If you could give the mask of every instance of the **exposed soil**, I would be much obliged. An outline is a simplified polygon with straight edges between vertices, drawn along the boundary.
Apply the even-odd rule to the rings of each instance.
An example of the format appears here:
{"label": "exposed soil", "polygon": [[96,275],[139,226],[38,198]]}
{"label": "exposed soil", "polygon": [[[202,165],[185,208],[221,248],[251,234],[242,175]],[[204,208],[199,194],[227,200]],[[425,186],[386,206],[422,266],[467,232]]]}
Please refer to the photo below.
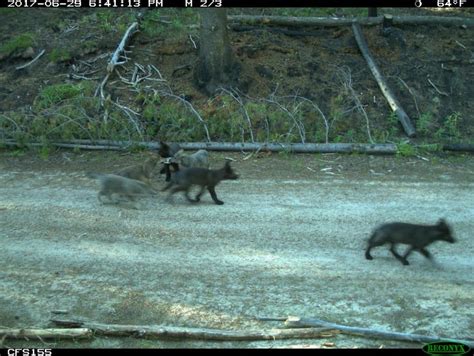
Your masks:
{"label": "exposed soil", "polygon": [[[332,121],[331,139],[367,141],[365,119],[343,93],[340,70],[350,73],[352,85],[369,117],[372,130],[379,132],[378,139],[394,124],[387,121],[390,110],[359,51],[350,27],[291,29],[311,32],[311,36],[297,36],[276,32],[281,29],[263,27],[245,31],[230,31],[231,46],[242,67],[238,87],[251,98],[264,98],[275,92],[279,95],[299,95],[314,101]],[[467,99],[474,90],[474,83],[471,79],[474,75],[473,57],[474,37],[471,28],[457,28],[434,25],[394,27],[383,31],[380,27],[364,27],[363,31],[373,56],[401,104],[416,124],[421,115],[429,113],[432,117],[428,131],[418,136],[421,141],[441,127],[448,116],[459,112],[457,140],[469,141],[474,133],[472,120],[473,102]],[[36,37],[33,54],[44,48],[47,52],[36,64],[23,71],[18,71],[14,68],[30,59],[19,56],[0,60],[0,108],[7,111],[31,106],[40,89],[51,84],[81,81],[72,79],[71,73],[95,71],[88,76],[97,85],[105,74],[107,57],[99,58],[101,54],[112,53],[124,33],[116,29],[104,31],[104,15],[108,10],[61,10],[26,9],[21,11],[1,11],[0,29],[4,40],[15,35],[15,30],[35,33]],[[184,95],[205,115],[215,109],[193,83],[193,68],[197,58],[197,51],[187,33],[196,33],[196,24],[190,24],[182,36],[175,35],[172,26],[163,21],[155,26],[164,26],[162,34],[149,36],[142,32],[135,36],[129,62],[121,71],[131,75],[134,63],[157,66],[176,94]],[[471,10],[448,11],[393,9],[379,9],[379,13],[419,15],[472,16]],[[107,93],[138,112],[142,110],[128,87],[121,86],[116,83],[109,85]],[[53,49],[65,50],[71,55],[69,60],[53,62],[48,56]],[[247,10],[231,9],[229,14],[242,13],[260,14],[263,10]],[[116,19],[132,14],[131,10],[115,9]],[[83,62],[95,59],[92,68],[84,66]],[[395,132],[388,139],[398,140]],[[322,140],[311,136],[307,141]],[[453,137],[436,137],[439,141]],[[402,130],[398,130],[399,137],[403,138]],[[158,133],[166,138],[166,131]],[[272,14],[269,8],[265,13]]]}
{"label": "exposed soil", "polygon": [[[461,338],[472,337],[474,330],[473,262],[474,162],[471,156],[427,156],[428,161],[418,158],[323,155],[262,155],[245,160],[240,154],[230,154],[237,161],[232,164],[242,179],[223,182],[217,188],[218,196],[226,203],[222,206],[214,205],[209,195],[204,196],[199,204],[190,204],[181,196],[174,196],[174,203],[166,203],[164,192],[156,198],[144,199],[136,210],[126,206],[101,206],[96,197],[97,183],[83,176],[86,170],[112,171],[141,159],[141,154],[125,155],[114,153],[77,153],[59,150],[46,160],[5,152],[0,155],[0,229],[2,252],[0,263],[0,321],[4,327],[47,327],[53,310],[67,310],[67,316],[108,323],[173,325],[233,329],[282,327],[280,323],[258,322],[253,317],[311,316],[348,325],[370,327],[386,330]],[[434,224],[439,217],[447,217],[458,240],[457,244],[436,243],[429,248],[436,259],[433,264],[417,253],[409,257],[411,266],[404,266],[390,255],[387,246],[373,249],[374,261],[364,260],[366,238],[377,224],[395,220]],[[319,345],[326,341],[334,342],[336,347],[422,347],[415,344],[366,339],[340,335],[333,339],[222,343],[96,338],[91,341],[57,342],[45,345],[57,347],[280,347]],[[4,346],[45,346],[42,342],[5,340]],[[224,154],[211,153],[213,167],[221,166]],[[157,177],[154,184],[159,188],[164,184],[163,177]]]}

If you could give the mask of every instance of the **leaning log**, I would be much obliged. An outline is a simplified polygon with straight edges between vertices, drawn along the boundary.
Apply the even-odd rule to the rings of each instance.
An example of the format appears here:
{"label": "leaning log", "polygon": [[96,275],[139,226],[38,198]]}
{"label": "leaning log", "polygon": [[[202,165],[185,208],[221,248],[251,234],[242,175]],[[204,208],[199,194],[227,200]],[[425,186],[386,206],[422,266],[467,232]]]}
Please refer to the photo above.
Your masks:
{"label": "leaning log", "polygon": [[[394,144],[368,144],[346,143],[330,143],[326,144],[308,143],[303,144],[301,143],[288,144],[278,143],[229,143],[207,142],[196,142],[192,143],[179,143],[184,150],[194,150],[205,149],[209,151],[242,152],[263,151],[278,152],[301,153],[354,153],[377,154],[397,154],[397,146]],[[90,150],[126,150],[132,147],[140,147],[152,150],[159,150],[159,143],[153,142],[131,142],[127,141],[91,140],[73,140],[66,142],[53,142],[48,144],[56,147],[65,148],[72,148]],[[7,140],[0,143],[9,146],[23,146],[40,147],[44,145],[40,143],[30,143],[20,144],[13,140]]]}
{"label": "leaning log", "polygon": [[[240,15],[238,16],[228,16],[229,22],[241,23],[248,25],[288,26],[303,27],[301,26],[324,27],[351,26],[354,21],[364,26],[372,26],[382,24],[384,16],[371,17],[351,18],[307,17],[266,16],[260,16]],[[393,16],[393,21],[394,25],[434,25],[457,26],[474,26],[474,19],[465,17],[422,16]]]}
{"label": "leaning log", "polygon": [[411,334],[396,332],[388,332],[379,330],[357,327],[352,327],[329,322],[322,320],[311,318],[303,318],[291,316],[286,320],[285,324],[290,327],[323,327],[332,328],[341,331],[341,333],[382,339],[403,341],[412,342],[433,343],[431,342],[447,341],[461,343],[474,347],[474,340],[463,340],[434,336],[430,336],[415,334]]}
{"label": "leaning log", "polygon": [[0,339],[37,339],[41,340],[48,339],[71,339],[88,338],[94,336],[91,330],[87,328],[63,329],[52,328],[42,329],[6,329],[2,328],[0,331]]}
{"label": "leaning log", "polygon": [[390,106],[397,116],[404,129],[404,130],[408,137],[413,137],[416,133],[415,129],[410,119],[397,100],[371,56],[366,42],[362,34],[359,24],[353,22],[352,26],[353,32],[360,50],[368,65],[377,83],[388,102]]}
{"label": "leaning log", "polygon": [[112,73],[116,66],[125,63],[125,61],[119,62],[119,60],[121,53],[125,51],[125,47],[129,39],[134,33],[138,31],[138,24],[139,23],[135,22],[129,26],[112,56],[108,64],[107,65],[107,71],[108,73]]}
{"label": "leaning log", "polygon": [[131,336],[139,338],[156,338],[188,340],[225,341],[247,341],[293,339],[305,339],[326,338],[335,336],[338,332],[331,332],[330,328],[286,329],[254,330],[247,331],[243,330],[228,330],[201,328],[175,327],[152,325],[131,325],[109,324],[90,322],[81,322],[70,320],[51,319],[51,322],[59,326],[76,327],[87,328],[93,331],[94,335],[113,336]]}

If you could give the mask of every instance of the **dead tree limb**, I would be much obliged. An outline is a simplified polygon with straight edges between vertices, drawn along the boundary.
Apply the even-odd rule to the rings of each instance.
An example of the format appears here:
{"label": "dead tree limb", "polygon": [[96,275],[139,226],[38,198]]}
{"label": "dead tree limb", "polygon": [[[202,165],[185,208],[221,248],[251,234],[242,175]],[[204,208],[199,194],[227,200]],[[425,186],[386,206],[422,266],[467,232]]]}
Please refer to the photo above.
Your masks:
{"label": "dead tree limb", "polygon": [[372,58],[367,45],[360,28],[359,24],[353,22],[352,26],[353,32],[360,50],[380,88],[392,109],[396,114],[408,137],[412,137],[415,136],[416,131],[409,117],[403,109],[387,84],[383,76]]}
{"label": "dead tree limb", "polygon": [[38,339],[42,340],[47,339],[69,339],[88,338],[93,335],[92,331],[88,328],[62,329],[55,328],[41,329],[5,329],[1,328],[0,331],[0,338],[11,339]]}
{"label": "dead tree limb", "polygon": [[111,58],[107,65],[107,73],[103,80],[96,90],[94,95],[97,96],[100,92],[100,95],[102,102],[106,99],[105,98],[103,91],[106,84],[110,76],[114,70],[117,65],[124,64],[126,61],[119,62],[119,58],[124,49],[129,37],[139,30],[137,28],[139,23],[133,22],[126,31],[123,37],[114,53],[113,53]]}
{"label": "dead tree limb", "polygon": [[[240,15],[238,16],[228,16],[229,22],[236,22],[251,25],[286,26],[292,26],[296,27],[309,26],[331,27],[342,26],[350,26],[354,21],[364,26],[372,26],[381,24],[385,16],[354,18],[339,18],[317,17],[297,17],[275,16],[260,16]],[[421,16],[393,16],[393,25],[429,25],[440,24],[448,26],[474,26],[474,19],[466,17]]]}
{"label": "dead tree limb", "polygon": [[[397,146],[394,144],[371,144],[337,143],[327,144],[305,143],[284,144],[274,143],[229,143],[207,142],[193,142],[189,143],[179,143],[184,150],[194,150],[205,149],[211,151],[224,151],[231,152],[254,151],[261,150],[275,152],[310,153],[354,153],[377,154],[397,154]],[[61,142],[51,142],[50,145],[65,148],[74,148],[92,150],[125,150],[131,147],[140,147],[155,150],[159,148],[159,143],[149,142],[115,141],[101,140],[92,141],[90,140],[72,140]],[[5,140],[0,143],[9,146],[25,146],[40,147],[44,145],[40,143],[31,143],[21,144],[13,140]]]}
{"label": "dead tree limb", "polygon": [[184,339],[222,341],[239,341],[262,340],[293,339],[305,339],[326,338],[335,336],[338,332],[333,332],[330,328],[288,329],[253,330],[249,331],[200,328],[176,327],[152,325],[128,325],[106,324],[91,322],[82,322],[67,320],[52,319],[51,322],[59,326],[88,328],[86,330],[91,330],[95,335],[114,336],[132,336],[140,338],[151,337],[149,338]]}
{"label": "dead tree limb", "polygon": [[126,44],[128,40],[134,33],[138,31],[137,26],[138,28],[138,22],[133,22],[126,31],[122,39],[117,48],[113,54],[107,66],[107,71],[108,73],[112,73],[115,68],[115,66],[120,65],[125,63],[125,61],[119,62],[119,58],[121,54],[124,50]]}
{"label": "dead tree limb", "polygon": [[[228,20],[231,22],[237,22],[249,25],[259,25],[282,26],[318,26],[325,27],[346,26],[350,26],[355,19],[349,18],[339,18],[317,17],[298,17],[276,16],[258,16],[240,15],[238,16],[228,16]],[[365,25],[376,25],[382,23],[382,17],[373,17],[369,18],[361,18],[356,20]]]}
{"label": "dead tree limb", "polygon": [[159,95],[170,97],[175,99],[181,102],[189,108],[191,112],[195,115],[198,120],[202,125],[205,131],[206,137],[209,143],[211,140],[210,135],[207,124],[206,123],[199,113],[190,102],[183,97],[181,96],[176,95],[170,92],[160,91]]}
{"label": "dead tree limb", "polygon": [[449,151],[466,152],[474,152],[474,144],[445,144],[447,145],[443,145],[442,149],[445,151]]}
{"label": "dead tree limb", "polygon": [[20,66],[15,67],[16,71],[17,70],[23,69],[29,66],[38,60],[45,52],[44,48],[38,55],[29,62]]}
{"label": "dead tree limb", "polygon": [[474,347],[474,341],[468,340],[461,340],[449,338],[444,338],[436,336],[430,336],[414,334],[410,334],[397,332],[389,332],[365,328],[346,326],[321,320],[310,318],[302,318],[293,316],[289,316],[286,321],[285,324],[290,327],[324,327],[336,329],[341,331],[341,333],[354,335],[365,336],[375,338],[394,340],[413,342],[429,343],[433,342],[444,341],[458,342]]}

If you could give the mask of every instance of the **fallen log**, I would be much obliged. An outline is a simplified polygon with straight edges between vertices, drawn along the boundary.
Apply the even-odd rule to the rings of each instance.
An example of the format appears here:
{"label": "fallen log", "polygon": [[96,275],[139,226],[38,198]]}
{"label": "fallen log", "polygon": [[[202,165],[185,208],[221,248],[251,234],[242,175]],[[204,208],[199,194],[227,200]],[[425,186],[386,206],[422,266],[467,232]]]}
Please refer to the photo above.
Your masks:
{"label": "fallen log", "polygon": [[286,329],[254,330],[228,330],[201,328],[175,327],[152,325],[130,325],[106,324],[91,322],[69,320],[53,319],[50,321],[56,325],[61,326],[86,328],[92,330],[94,335],[113,336],[132,336],[140,338],[148,337],[152,338],[206,340],[211,341],[246,341],[269,340],[327,338],[335,336],[338,332],[332,332],[330,328]]}
{"label": "fallen log", "polygon": [[48,339],[69,339],[90,338],[93,334],[91,330],[87,328],[63,329],[52,328],[44,329],[8,329],[2,328],[0,331],[0,339],[37,339],[41,340]]}
{"label": "fallen log", "polygon": [[[354,153],[377,154],[397,154],[397,146],[394,144],[367,144],[345,143],[330,143],[326,144],[306,143],[283,144],[275,143],[229,143],[207,142],[195,142],[193,143],[180,143],[181,147],[186,150],[194,150],[205,149],[211,151],[241,152],[246,151],[261,151],[303,153]],[[52,142],[50,145],[63,148],[74,148],[90,150],[125,150],[131,147],[140,147],[155,150],[159,149],[159,143],[153,142],[131,142],[127,141],[91,140],[73,140],[66,142]],[[34,143],[20,144],[13,140],[7,140],[0,143],[9,146],[23,146],[40,147],[44,145],[40,143]]]}
{"label": "fallen log", "polygon": [[398,101],[387,84],[383,76],[372,58],[365,40],[362,34],[359,24],[353,22],[352,26],[353,32],[360,50],[368,65],[377,83],[388,102],[390,106],[397,116],[404,129],[404,130],[408,137],[413,137],[416,133],[415,129],[410,119],[399,103]]}
{"label": "fallen log", "polygon": [[434,336],[428,336],[424,335],[395,332],[388,332],[379,330],[357,327],[346,326],[321,320],[312,318],[302,318],[294,316],[289,316],[284,324],[290,327],[323,327],[332,328],[340,331],[341,333],[382,339],[404,341],[410,342],[433,343],[431,342],[447,341],[461,343],[474,347],[474,340],[464,340]]}
{"label": "fallen log", "polygon": [[[339,26],[349,26],[356,22],[364,26],[372,26],[382,24],[384,16],[353,18],[305,17],[268,16],[235,15],[237,16],[228,16],[228,21],[241,23],[249,25],[287,26],[303,27],[304,26],[334,27]],[[465,17],[420,16],[393,16],[393,25],[431,25],[462,26],[474,26],[474,19]]]}
{"label": "fallen log", "polygon": [[474,144],[446,144],[441,148],[445,151],[468,152],[474,152]]}

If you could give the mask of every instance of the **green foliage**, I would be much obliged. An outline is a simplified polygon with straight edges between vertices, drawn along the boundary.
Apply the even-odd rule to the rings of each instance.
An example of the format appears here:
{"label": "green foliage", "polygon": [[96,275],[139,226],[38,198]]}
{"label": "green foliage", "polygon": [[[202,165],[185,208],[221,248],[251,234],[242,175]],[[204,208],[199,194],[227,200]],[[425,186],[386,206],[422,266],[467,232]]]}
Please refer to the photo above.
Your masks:
{"label": "green foliage", "polygon": [[61,62],[65,62],[70,61],[72,57],[71,53],[67,50],[63,48],[55,48],[49,53],[48,57],[50,61],[56,63]]}
{"label": "green foliage", "polygon": [[373,138],[375,142],[379,142],[383,143],[384,142],[393,141],[396,139],[400,132],[398,119],[397,115],[392,111],[389,116],[384,120],[382,121],[381,126],[383,127],[374,127],[372,133]]}
{"label": "green foliage", "polygon": [[416,129],[419,134],[423,135],[427,135],[431,133],[436,126],[437,125],[435,121],[433,120],[433,116],[431,112],[427,112],[422,114],[421,115],[418,119]]}
{"label": "green foliage", "polygon": [[401,143],[397,144],[397,154],[401,156],[407,157],[414,156],[418,153],[417,152],[416,148],[412,145],[406,142],[399,142]]}
{"label": "green foliage", "polygon": [[101,29],[105,32],[112,32],[115,28],[116,23],[117,25],[117,17],[115,12],[114,11],[110,11],[110,9],[99,9],[96,14],[98,23]]}
{"label": "green foliage", "polygon": [[462,121],[461,113],[455,112],[444,119],[442,124],[434,134],[434,138],[439,141],[459,141],[462,137],[460,129],[460,125]]}
{"label": "green foliage", "polygon": [[24,33],[9,40],[0,46],[0,57],[6,57],[16,52],[17,53],[26,49],[33,46],[35,37],[33,33]]}
{"label": "green foliage", "polygon": [[202,140],[204,132],[203,126],[199,123],[197,118],[179,102],[170,100],[158,106],[156,126],[156,132],[159,137],[163,137],[171,141],[197,141]]}
{"label": "green foliage", "polygon": [[39,149],[39,155],[41,159],[46,160],[47,160],[52,150],[52,149],[47,140],[42,140],[42,145]]}
{"label": "green foliage", "polygon": [[438,152],[442,151],[443,144],[423,144],[422,145],[418,145],[417,148],[419,152],[430,153]]}
{"label": "green foliage", "polygon": [[64,100],[80,96],[90,95],[93,89],[91,83],[84,82],[77,84],[57,84],[53,85],[43,88],[35,99],[33,105],[36,110],[42,110],[50,107],[59,103]]}
{"label": "green foliage", "polygon": [[455,112],[447,117],[444,122],[443,126],[448,136],[452,139],[459,140],[461,136],[460,127],[462,120],[461,114],[459,112]]}

